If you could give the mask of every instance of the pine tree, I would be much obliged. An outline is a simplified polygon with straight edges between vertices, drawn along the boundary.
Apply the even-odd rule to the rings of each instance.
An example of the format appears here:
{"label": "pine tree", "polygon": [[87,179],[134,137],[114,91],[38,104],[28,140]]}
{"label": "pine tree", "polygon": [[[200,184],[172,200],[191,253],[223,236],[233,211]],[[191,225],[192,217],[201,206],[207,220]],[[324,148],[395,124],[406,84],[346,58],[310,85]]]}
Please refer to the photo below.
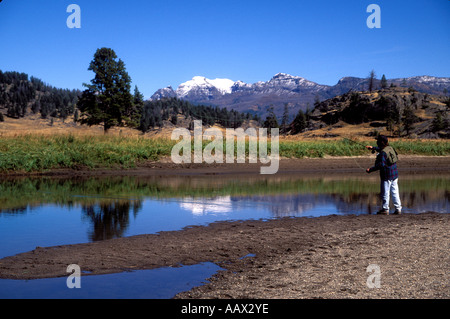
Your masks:
{"label": "pine tree", "polygon": [[284,110],[282,118],[281,127],[281,133],[285,135],[287,131],[287,126],[289,118],[288,104],[286,102],[284,105]]}
{"label": "pine tree", "polygon": [[292,123],[292,133],[295,134],[303,132],[306,129],[307,125],[307,117],[304,112],[300,109],[297,115]]}
{"label": "pine tree", "polygon": [[416,121],[416,117],[412,108],[410,107],[412,106],[408,106],[404,109],[403,113],[402,118],[403,127],[406,132],[407,136],[409,136],[413,127],[413,125]]}
{"label": "pine tree", "polygon": [[368,86],[369,92],[372,92],[373,88],[374,90],[376,75],[374,70],[372,70],[369,74],[369,78],[368,76],[369,81]]}
{"label": "pine tree", "polygon": [[91,84],[83,84],[87,88],[83,93],[78,103],[78,107],[83,115],[81,123],[91,125],[103,124],[105,132],[112,127],[118,125],[120,126],[125,124],[134,125],[132,118],[134,117],[133,102],[133,97],[130,92],[130,87],[131,79],[126,71],[124,62],[117,58],[116,52],[109,48],[101,48],[96,51],[88,69],[94,72],[95,76],[91,81]]}
{"label": "pine tree", "polygon": [[319,106],[320,102],[319,94],[318,96],[316,93],[314,100],[314,106],[315,108]]}
{"label": "pine tree", "polygon": [[137,86],[135,86],[134,94],[133,99],[133,108],[131,114],[129,114],[131,122],[133,127],[138,127],[143,110],[144,106],[144,97],[140,91],[139,90]]}
{"label": "pine tree", "polygon": [[386,88],[388,86],[386,78],[384,74],[383,73],[381,80],[381,88]]}
{"label": "pine tree", "polygon": [[171,120],[170,120],[173,125],[177,125],[177,123],[178,119],[176,114],[173,114],[171,118]]}
{"label": "pine tree", "polygon": [[268,133],[270,133],[270,129],[273,128],[279,128],[279,126],[277,118],[274,112],[274,110],[273,106],[270,106],[268,110],[268,114],[264,123],[264,128],[266,128],[268,129]]}
{"label": "pine tree", "polygon": [[443,130],[447,130],[449,126],[449,124],[447,120],[443,115],[442,112],[436,112],[435,116],[432,122],[431,129],[432,132],[437,132]]}

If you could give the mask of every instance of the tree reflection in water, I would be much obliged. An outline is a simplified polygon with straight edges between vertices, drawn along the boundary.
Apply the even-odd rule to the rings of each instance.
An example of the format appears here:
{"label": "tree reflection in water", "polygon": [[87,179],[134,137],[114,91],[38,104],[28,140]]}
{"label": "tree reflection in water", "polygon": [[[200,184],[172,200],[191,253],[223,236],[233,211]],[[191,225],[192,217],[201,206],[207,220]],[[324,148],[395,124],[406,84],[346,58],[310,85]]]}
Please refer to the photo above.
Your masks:
{"label": "tree reflection in water", "polygon": [[90,231],[88,236],[91,241],[97,241],[107,239],[122,237],[129,225],[130,213],[132,211],[134,218],[142,207],[142,200],[122,200],[105,201],[93,204],[82,204],[82,212],[85,218],[89,220],[92,224],[94,228]]}

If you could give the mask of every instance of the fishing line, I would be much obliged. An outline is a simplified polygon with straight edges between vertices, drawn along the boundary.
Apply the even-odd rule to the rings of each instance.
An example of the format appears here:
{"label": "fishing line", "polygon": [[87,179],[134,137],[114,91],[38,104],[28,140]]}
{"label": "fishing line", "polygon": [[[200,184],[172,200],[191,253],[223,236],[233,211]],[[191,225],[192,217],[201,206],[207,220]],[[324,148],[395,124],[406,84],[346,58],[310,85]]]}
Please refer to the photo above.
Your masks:
{"label": "fishing line", "polygon": [[[361,166],[356,160],[351,154],[349,149],[349,155],[354,161],[357,165],[358,167],[365,171],[366,169]],[[358,145],[363,146],[364,146],[365,149],[365,145],[363,145],[363,144],[356,141],[354,141],[350,139],[343,137],[343,139],[351,142]]]}

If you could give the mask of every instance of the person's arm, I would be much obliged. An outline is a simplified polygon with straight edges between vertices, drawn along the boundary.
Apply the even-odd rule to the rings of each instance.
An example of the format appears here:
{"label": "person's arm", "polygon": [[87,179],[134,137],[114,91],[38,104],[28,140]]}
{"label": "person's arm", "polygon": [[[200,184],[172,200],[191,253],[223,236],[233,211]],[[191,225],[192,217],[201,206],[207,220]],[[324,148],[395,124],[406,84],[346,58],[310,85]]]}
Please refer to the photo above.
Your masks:
{"label": "person's arm", "polygon": [[378,147],[367,145],[369,146],[366,146],[367,149],[372,151],[372,153],[379,152],[380,152],[380,148]]}
{"label": "person's arm", "polygon": [[367,169],[366,172],[369,173],[379,170],[387,166],[387,157],[385,152],[380,152],[382,153],[379,153],[375,162],[375,166],[372,167]]}

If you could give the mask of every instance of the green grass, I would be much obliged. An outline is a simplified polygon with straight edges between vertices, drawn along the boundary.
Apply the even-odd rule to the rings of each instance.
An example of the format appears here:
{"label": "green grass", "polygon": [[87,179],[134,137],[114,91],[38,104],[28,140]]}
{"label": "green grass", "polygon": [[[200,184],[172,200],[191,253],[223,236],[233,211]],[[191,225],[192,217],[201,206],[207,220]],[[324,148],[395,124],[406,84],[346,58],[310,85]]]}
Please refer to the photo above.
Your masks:
{"label": "green grass", "polygon": [[[71,135],[57,136],[26,135],[17,137],[0,137],[0,172],[22,171],[30,172],[61,168],[77,169],[84,168],[94,169],[99,168],[132,168],[144,161],[151,160],[155,161],[164,156],[170,156],[172,148],[177,142],[167,139],[157,139],[105,136],[75,136]],[[344,139],[332,141],[321,140],[313,141],[280,141],[280,157],[297,158],[333,156],[357,156],[370,154],[363,146]],[[438,156],[450,155],[450,141],[443,141],[400,140],[390,144],[401,154]],[[203,146],[207,145],[210,141],[204,141]],[[270,155],[270,143],[268,152]]]}
{"label": "green grass", "polygon": [[[342,139],[343,140],[329,141],[324,140],[312,141],[286,141],[280,142],[280,156],[294,158],[314,157],[335,156],[358,156],[370,154],[364,146],[365,145],[376,145],[373,140],[369,141],[361,142],[361,144],[354,143],[348,140]],[[398,154],[416,155],[441,156],[450,155],[450,141],[445,140],[441,141],[402,140],[389,143],[397,150]]]}
{"label": "green grass", "polygon": [[76,137],[71,135],[65,136],[56,136],[52,137],[27,135],[18,137],[0,139],[0,171],[38,171],[55,168],[100,168],[119,166],[125,168],[134,167],[139,161],[159,159],[161,155],[167,155],[175,143],[169,140],[136,138],[129,138],[105,136],[96,136]]}

